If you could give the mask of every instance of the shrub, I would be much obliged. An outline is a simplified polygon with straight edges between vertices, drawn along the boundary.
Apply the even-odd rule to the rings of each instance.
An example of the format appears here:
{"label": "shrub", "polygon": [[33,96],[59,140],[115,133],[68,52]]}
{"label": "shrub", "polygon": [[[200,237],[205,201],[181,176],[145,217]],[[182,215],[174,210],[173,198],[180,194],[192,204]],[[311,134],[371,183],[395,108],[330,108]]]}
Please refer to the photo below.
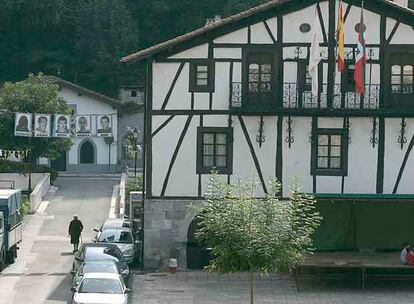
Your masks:
{"label": "shrub", "polygon": [[22,204],[19,211],[20,211],[20,213],[22,217],[22,218],[29,213],[30,209],[30,202],[28,198],[26,197],[22,197]]}
{"label": "shrub", "polygon": [[127,182],[126,189],[127,194],[128,196],[131,191],[142,191],[143,189],[143,178],[142,174],[138,174],[136,178],[134,177],[129,177]]}
{"label": "shrub", "polygon": [[55,181],[58,176],[58,171],[54,169],[47,166],[41,165],[34,165],[31,163],[22,162],[18,162],[6,160],[0,160],[0,173],[20,173],[24,174],[33,173],[50,173],[51,184]]}

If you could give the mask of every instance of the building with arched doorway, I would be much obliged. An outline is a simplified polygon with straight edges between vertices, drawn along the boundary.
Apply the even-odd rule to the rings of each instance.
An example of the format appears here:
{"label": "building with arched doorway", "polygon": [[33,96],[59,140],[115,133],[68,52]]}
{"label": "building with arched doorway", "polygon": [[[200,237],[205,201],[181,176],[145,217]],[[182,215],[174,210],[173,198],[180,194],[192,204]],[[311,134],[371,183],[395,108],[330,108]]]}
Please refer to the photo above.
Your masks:
{"label": "building with arched doorway", "polygon": [[[42,159],[38,162],[45,164],[49,164],[58,171],[74,173],[89,173],[116,172],[118,160],[118,111],[122,104],[117,100],[88,89],[78,85],[53,76],[46,76],[45,79],[59,86],[59,95],[65,99],[65,100],[72,109],[72,128],[75,123],[75,119],[76,115],[84,115],[90,117],[89,122],[90,134],[87,136],[72,136],[71,139],[73,144],[70,149],[59,157],[52,160]],[[103,115],[110,117],[110,124],[112,131],[112,137],[101,137],[97,136],[99,119]]]}

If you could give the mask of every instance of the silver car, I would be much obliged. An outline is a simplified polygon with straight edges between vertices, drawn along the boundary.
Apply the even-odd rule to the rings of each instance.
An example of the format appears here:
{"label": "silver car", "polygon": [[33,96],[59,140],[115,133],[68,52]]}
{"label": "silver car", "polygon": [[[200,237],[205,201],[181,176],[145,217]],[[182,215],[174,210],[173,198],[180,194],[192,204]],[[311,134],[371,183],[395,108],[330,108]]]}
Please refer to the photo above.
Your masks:
{"label": "silver car", "polygon": [[101,260],[87,260],[83,262],[77,271],[72,270],[71,273],[73,276],[72,287],[77,287],[85,274],[90,273],[108,273],[121,274],[121,272],[114,260]]}
{"label": "silver car", "polygon": [[105,243],[114,244],[118,246],[122,253],[127,263],[130,264],[134,262],[137,256],[138,250],[138,241],[136,240],[132,231],[130,228],[119,228],[115,229],[110,228],[103,230],[99,237],[97,241],[99,243]]}
{"label": "silver car", "polygon": [[108,219],[104,222],[100,228],[95,228],[92,230],[96,232],[96,234],[94,240],[96,242],[102,232],[103,231],[107,229],[129,228],[132,228],[132,223],[128,220],[120,218],[117,218],[113,219]]}
{"label": "silver car", "polygon": [[126,287],[120,275],[111,273],[86,273],[83,277],[80,283],[77,287],[72,287],[71,290],[74,294],[72,304],[94,304],[98,303],[107,304],[127,304],[128,300],[128,295],[131,291]]}

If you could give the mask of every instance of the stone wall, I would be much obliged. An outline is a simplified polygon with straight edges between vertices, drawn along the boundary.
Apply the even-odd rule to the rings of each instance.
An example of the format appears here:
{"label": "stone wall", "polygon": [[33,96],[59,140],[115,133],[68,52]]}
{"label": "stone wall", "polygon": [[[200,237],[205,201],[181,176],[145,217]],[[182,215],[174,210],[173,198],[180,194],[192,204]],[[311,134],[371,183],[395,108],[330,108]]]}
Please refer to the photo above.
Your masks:
{"label": "stone wall", "polygon": [[154,269],[165,270],[168,266],[169,258],[176,258],[178,262],[178,269],[182,270],[186,268],[186,248],[188,228],[194,217],[194,215],[189,207],[190,204],[199,204],[201,201],[169,200],[145,200],[144,228],[144,269]]}

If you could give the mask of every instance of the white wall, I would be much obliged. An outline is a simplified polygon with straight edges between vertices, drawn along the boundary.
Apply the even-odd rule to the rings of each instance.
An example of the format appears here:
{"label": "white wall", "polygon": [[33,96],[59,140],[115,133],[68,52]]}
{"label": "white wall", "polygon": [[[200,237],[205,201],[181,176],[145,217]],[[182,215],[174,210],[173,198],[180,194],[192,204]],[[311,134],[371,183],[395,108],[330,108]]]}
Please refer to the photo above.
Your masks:
{"label": "white wall", "polygon": [[[25,174],[13,173],[0,173],[0,188],[10,188],[10,183],[5,181],[10,181],[8,180],[14,181],[15,185],[15,189],[17,189],[28,190],[29,182],[29,174],[23,175]],[[41,181],[43,177],[48,175],[48,173],[32,173],[31,176],[31,187],[32,189]]]}
{"label": "white wall", "polygon": [[[316,5],[312,5],[308,7],[301,10],[290,13],[283,16],[283,42],[306,42],[310,43],[312,39],[313,28],[308,33],[303,33],[299,30],[299,26],[303,23],[308,23],[313,27],[315,18],[315,9]],[[320,2],[320,6],[326,31],[328,33],[328,5],[327,1],[322,1],[324,2]],[[322,30],[320,30],[320,34],[321,44],[323,41]],[[322,26],[319,27],[322,29]]]}
{"label": "white wall", "polygon": [[[364,23],[367,25],[365,35],[366,39],[366,43],[371,44],[376,44],[380,43],[380,15],[370,11],[364,8]],[[358,44],[358,34],[355,30],[355,25],[359,23],[360,21],[361,8],[355,5],[354,4],[351,8],[349,13],[345,22],[345,31],[344,29],[345,37],[345,44]],[[345,13],[348,4],[343,1],[343,12]]]}
{"label": "white wall", "polygon": [[[393,44],[414,44],[414,29],[410,26],[406,24],[402,23],[400,23],[390,43]],[[396,22],[396,20],[391,18],[387,18],[386,23],[386,37],[388,38],[393,29]]]}
{"label": "white wall", "polygon": [[[348,175],[344,177],[340,176],[311,176],[311,143],[309,139],[311,132],[311,117],[292,117],[292,134],[294,141],[290,147],[286,141],[288,124],[283,116],[282,130],[283,174],[283,194],[288,195],[290,185],[296,181],[305,192],[312,192],[315,185],[317,193],[348,193],[376,193],[378,154],[378,143],[373,147],[371,142],[373,123],[371,117],[350,117],[350,140],[348,147]],[[215,89],[212,95],[212,110],[229,110],[230,81],[242,82],[242,48],[239,44],[248,44],[248,26],[214,39],[215,44],[226,43],[225,48],[215,47],[212,52],[215,60]],[[196,172],[196,134],[200,121],[199,115],[194,115],[172,169],[165,196],[198,196],[198,176]],[[170,161],[187,118],[187,115],[176,115],[172,121],[153,138],[152,159],[152,193],[155,197],[160,195]],[[277,116],[265,116],[264,134],[267,139],[260,148],[256,140],[259,127],[260,116],[243,116],[244,121],[265,180],[274,177],[276,173]],[[386,119],[384,193],[391,193],[408,144],[401,150],[397,142],[401,119]],[[237,116],[232,116],[234,134],[233,151],[233,172],[230,182],[235,183],[239,177],[249,179],[255,175],[258,182],[257,170],[244,134]],[[299,25],[306,22],[313,26],[315,13],[315,4],[306,8],[283,16],[283,42],[311,42],[312,30],[307,33],[300,32]],[[160,63],[153,63],[153,109],[160,110],[180,65],[176,62]],[[185,64],[168,101],[167,110],[191,110],[191,94],[189,90],[189,60]],[[364,10],[365,21],[367,25],[366,40],[367,44],[380,44],[380,14]],[[355,26],[360,20],[360,7],[352,6],[345,24],[345,44],[356,44],[358,35],[355,31]],[[263,22],[250,25],[252,44],[264,44],[271,45],[273,42]],[[203,44],[171,56],[172,59],[204,59],[208,57],[208,44]],[[414,154],[408,161],[405,172],[402,177],[398,193],[412,193],[411,181],[414,176]],[[414,43],[413,29],[401,23],[391,43]],[[204,127],[226,127],[228,123],[228,116],[223,114],[203,116]],[[318,128],[344,128],[344,118],[333,117],[319,117]],[[194,110],[208,110],[210,103],[210,93],[194,93]],[[284,82],[297,82],[297,62],[284,62]],[[380,64],[366,65],[367,82],[370,77],[372,85],[380,82]],[[283,49],[283,59],[307,58],[307,47],[302,47],[300,55],[295,53],[296,47],[291,46]],[[321,1],[320,6],[326,31],[328,34],[328,1]],[[152,116],[152,132],[167,119],[169,115]],[[277,40],[277,17],[266,20],[273,35]],[[407,141],[414,133],[414,119],[407,119]],[[201,176],[202,192],[206,190],[209,174]],[[395,24],[395,20],[387,19],[387,38]],[[320,81],[327,83],[327,63],[323,63],[323,76]],[[374,53],[372,59],[379,59],[379,47],[373,47]],[[341,74],[335,73],[335,84],[341,84]],[[327,48],[321,46],[324,60],[327,56]],[[263,194],[262,187],[258,186],[258,195]],[[231,65],[233,77],[229,80]],[[234,62],[222,62],[227,58]],[[344,2],[344,13],[348,5]],[[378,118],[376,135],[378,138]],[[221,177],[227,180],[227,174]],[[352,48],[346,47],[348,53]]]}
{"label": "white wall", "polygon": [[311,148],[309,140],[311,133],[312,120],[308,117],[291,117],[292,121],[292,134],[294,141],[289,149],[289,144],[285,141],[287,134],[285,131],[288,127],[285,116],[284,120],[282,133],[283,141],[283,195],[287,196],[289,193],[290,186],[296,182],[306,192],[312,192],[313,183],[312,182],[312,176],[310,175],[311,153]]}
{"label": "white wall", "polygon": [[[112,127],[114,139],[114,142],[111,146],[111,164],[116,164],[117,160],[117,138],[118,126],[117,109],[114,109],[111,105],[95,99],[91,97],[83,95],[79,96],[77,92],[71,89],[63,87],[59,93],[60,96],[64,98],[68,105],[76,105],[77,115],[86,114],[93,114],[91,121],[92,133],[96,133],[96,123],[97,115],[106,114],[111,114],[112,120]],[[103,138],[92,136],[87,138],[95,144],[97,151],[97,155],[96,164],[108,164],[109,158],[109,146],[105,143]],[[73,144],[68,152],[68,165],[75,165],[79,164],[78,153],[79,145],[86,137],[71,137]]]}
{"label": "white wall", "polygon": [[[405,137],[407,141],[404,145],[402,149],[400,143],[398,143],[398,137],[402,134],[400,134],[402,119],[400,118],[389,118],[385,120],[385,143],[384,176],[384,193],[392,193],[394,187],[397,179],[398,174],[410,141],[414,134],[414,118],[406,118],[406,130]],[[414,151],[412,151],[406,164],[405,169],[400,182],[397,193],[403,194],[412,193],[414,192],[412,181],[414,177]]]}

